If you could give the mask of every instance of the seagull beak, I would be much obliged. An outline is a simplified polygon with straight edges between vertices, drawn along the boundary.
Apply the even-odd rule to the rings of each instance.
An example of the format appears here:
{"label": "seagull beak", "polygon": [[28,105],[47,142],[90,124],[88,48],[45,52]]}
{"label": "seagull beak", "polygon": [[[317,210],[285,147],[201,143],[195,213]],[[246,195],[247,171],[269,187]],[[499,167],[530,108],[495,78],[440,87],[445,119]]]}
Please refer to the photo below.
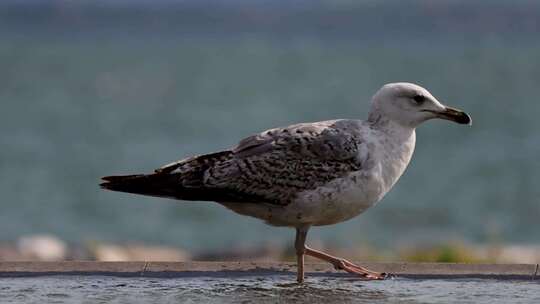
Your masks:
{"label": "seagull beak", "polygon": [[472,125],[472,120],[470,116],[466,113],[460,110],[453,108],[445,106],[444,110],[440,111],[431,111],[439,118],[448,120],[453,121],[459,124],[463,124]]}

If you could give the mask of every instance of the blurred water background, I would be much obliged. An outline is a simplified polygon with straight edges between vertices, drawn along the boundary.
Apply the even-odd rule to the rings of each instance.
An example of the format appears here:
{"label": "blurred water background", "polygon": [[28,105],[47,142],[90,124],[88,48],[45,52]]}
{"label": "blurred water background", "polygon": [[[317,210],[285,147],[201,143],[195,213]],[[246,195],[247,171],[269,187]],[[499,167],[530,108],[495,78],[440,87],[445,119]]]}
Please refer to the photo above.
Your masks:
{"label": "blurred water background", "polygon": [[33,1],[3,1],[0,5],[0,241],[11,241],[28,234],[49,233],[76,244],[87,242],[138,242],[176,246],[192,251],[267,244],[290,245],[294,234],[289,229],[268,227],[257,220],[239,216],[213,203],[189,203],[102,191],[97,187],[101,175],[148,172],[166,163],[185,157],[230,147],[243,137],[268,128],[294,123],[340,118],[366,118],[371,95],[385,82],[413,81],[426,87],[443,102],[466,110],[474,118],[472,128],[441,122],[431,122],[419,128],[416,153],[407,172],[381,203],[361,216],[342,224],[313,230],[309,237],[336,246],[367,245],[388,248],[405,245],[461,240],[466,242],[539,243],[538,223],[540,219],[540,103],[538,97],[540,82],[540,2],[533,1],[238,1]]}

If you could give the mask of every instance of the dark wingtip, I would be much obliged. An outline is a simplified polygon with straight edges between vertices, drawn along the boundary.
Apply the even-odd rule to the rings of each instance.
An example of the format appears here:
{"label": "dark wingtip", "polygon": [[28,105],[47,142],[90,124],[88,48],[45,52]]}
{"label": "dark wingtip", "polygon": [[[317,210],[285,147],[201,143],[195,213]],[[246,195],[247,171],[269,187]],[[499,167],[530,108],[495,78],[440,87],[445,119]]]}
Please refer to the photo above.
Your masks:
{"label": "dark wingtip", "polygon": [[100,180],[107,181],[112,181],[114,178],[114,176],[105,176],[100,178],[102,179]]}
{"label": "dark wingtip", "polygon": [[133,175],[126,175],[110,176],[106,176],[101,178],[103,181],[110,182],[124,181],[125,180],[136,178],[144,176],[144,174],[137,174]]}
{"label": "dark wingtip", "polygon": [[103,182],[99,184],[100,188],[110,190],[116,190],[120,189],[124,187],[126,182],[129,182],[137,179],[144,176],[144,174],[136,174],[134,175],[112,176],[106,176],[101,178],[101,180],[105,182]]}
{"label": "dark wingtip", "polygon": [[101,177],[101,180],[104,182],[99,183],[99,185],[101,189],[105,189],[109,190],[111,187],[112,183],[116,178],[117,180],[117,176],[104,176],[106,177]]}
{"label": "dark wingtip", "polygon": [[104,183],[100,183],[99,185],[101,189],[110,189],[111,183],[109,182],[102,182]]}

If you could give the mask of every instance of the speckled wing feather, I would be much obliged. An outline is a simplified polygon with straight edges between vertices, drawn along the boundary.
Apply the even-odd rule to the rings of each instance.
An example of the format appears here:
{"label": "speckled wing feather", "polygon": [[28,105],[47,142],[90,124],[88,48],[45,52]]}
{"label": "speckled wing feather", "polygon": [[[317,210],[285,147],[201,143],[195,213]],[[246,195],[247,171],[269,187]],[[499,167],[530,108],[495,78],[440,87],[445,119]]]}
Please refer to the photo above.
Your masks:
{"label": "speckled wing feather", "polygon": [[233,149],[187,158],[164,166],[149,174],[104,177],[101,187],[109,190],[185,200],[214,201],[225,203],[267,203],[277,205],[286,205],[293,201],[298,193],[322,186],[334,179],[339,178],[359,169],[368,158],[367,151],[363,145],[359,131],[358,121],[346,120],[337,120],[312,123],[298,124],[283,128],[272,129],[244,139]]}
{"label": "speckled wing feather", "polygon": [[[199,200],[212,200],[220,202],[243,202],[285,205],[291,202],[297,193],[321,186],[330,181],[360,169],[362,161],[359,156],[359,137],[354,128],[346,128],[347,124],[342,121],[328,121],[324,122],[299,124],[283,128],[272,129],[244,139],[232,150],[191,158],[165,166],[155,172],[167,174],[179,174],[181,186],[184,192],[191,189],[200,195]],[[197,199],[197,197],[183,198],[180,194],[181,199]]]}

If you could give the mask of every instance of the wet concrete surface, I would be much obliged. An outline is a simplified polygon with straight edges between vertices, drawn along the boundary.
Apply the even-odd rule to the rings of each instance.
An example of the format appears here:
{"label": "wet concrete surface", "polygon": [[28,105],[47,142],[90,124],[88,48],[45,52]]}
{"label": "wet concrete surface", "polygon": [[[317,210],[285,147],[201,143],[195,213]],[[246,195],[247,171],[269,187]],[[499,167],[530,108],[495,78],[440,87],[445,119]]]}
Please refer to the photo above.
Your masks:
{"label": "wet concrete surface", "polygon": [[65,262],[0,262],[0,303],[211,303],[436,303],[540,303],[540,280],[535,276],[538,264],[454,264],[420,263],[360,263],[377,271],[393,273],[394,277],[381,281],[363,281],[351,275],[337,271],[327,264],[307,263],[307,279],[305,284],[294,283],[296,267],[294,263],[265,262],[113,262],[69,261]]}
{"label": "wet concrete surface", "polygon": [[414,303],[540,303],[540,282],[536,280],[449,279],[417,279],[397,278],[380,281],[361,281],[355,278],[340,276],[309,276],[306,283],[301,285],[292,282],[293,277],[289,275],[265,275],[232,277],[204,276],[168,278],[61,275],[57,276],[37,277],[0,278],[0,303],[232,303]]}
{"label": "wet concrete surface", "polygon": [[[64,261],[62,262],[0,262],[0,277],[48,276],[53,275],[106,275],[128,277],[189,277],[198,276],[237,277],[259,275],[276,275],[287,274],[293,276],[296,271],[296,263],[272,262],[106,262],[84,261]],[[535,280],[538,269],[538,264],[470,264],[448,263],[370,263],[356,262],[360,265],[376,271],[393,274],[399,277],[410,278],[434,279],[465,278],[504,279]],[[344,272],[336,271],[329,263],[306,263],[306,271],[317,276],[341,276]]]}

